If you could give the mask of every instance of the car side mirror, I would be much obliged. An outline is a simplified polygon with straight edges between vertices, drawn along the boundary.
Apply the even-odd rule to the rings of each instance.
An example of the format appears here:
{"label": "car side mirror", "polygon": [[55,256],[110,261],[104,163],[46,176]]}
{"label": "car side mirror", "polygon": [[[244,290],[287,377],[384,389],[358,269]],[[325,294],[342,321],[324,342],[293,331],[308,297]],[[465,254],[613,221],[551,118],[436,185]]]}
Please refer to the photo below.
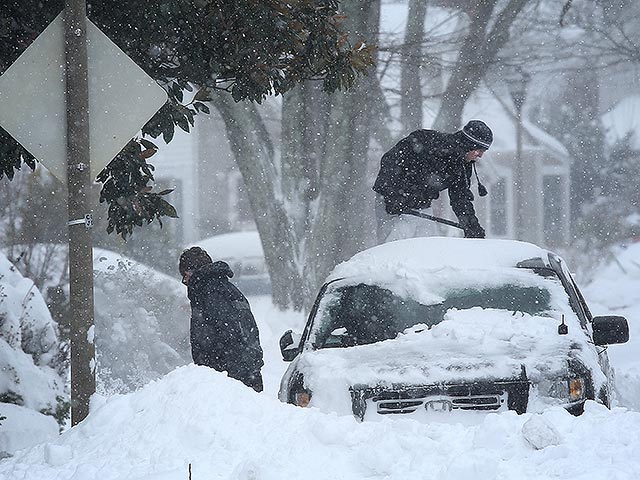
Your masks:
{"label": "car side mirror", "polygon": [[295,333],[291,330],[287,330],[281,337],[279,341],[280,349],[282,356],[284,361],[290,362],[296,357],[299,352],[299,347],[300,335]]}
{"label": "car side mirror", "polygon": [[595,344],[601,346],[613,344],[618,344],[627,342],[629,338],[629,328],[627,318],[620,316],[597,316],[592,319],[593,339]]}

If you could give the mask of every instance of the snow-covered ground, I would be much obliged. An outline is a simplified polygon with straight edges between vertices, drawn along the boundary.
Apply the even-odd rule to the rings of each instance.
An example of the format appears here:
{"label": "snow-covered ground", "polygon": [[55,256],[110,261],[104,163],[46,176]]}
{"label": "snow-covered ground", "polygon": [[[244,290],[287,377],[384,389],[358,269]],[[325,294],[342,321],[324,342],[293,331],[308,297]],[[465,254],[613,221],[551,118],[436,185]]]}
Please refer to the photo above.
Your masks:
{"label": "snow-covered ground", "polygon": [[553,407],[541,413],[518,415],[512,412],[474,416],[473,423],[450,417],[425,422],[395,417],[360,423],[353,418],[282,404],[276,398],[279,382],[287,364],[282,361],[278,349],[278,338],[288,327],[300,331],[305,319],[299,314],[275,310],[267,296],[250,298],[259,326],[266,362],[263,372],[266,390],[260,395],[214,370],[190,365],[179,368],[134,393],[94,398],[91,414],[84,422],[55,438],[48,436],[48,442],[16,453],[14,457],[0,460],[0,480],[88,480],[95,479],[160,480],[189,479],[198,480],[229,479],[409,479],[640,479],[640,412],[635,410],[640,382],[637,329],[640,318],[640,268],[631,268],[640,261],[640,243],[620,253],[617,258],[627,273],[623,274],[612,266],[603,269],[600,278],[584,289],[596,313],[622,313],[630,319],[632,340],[627,344],[609,347],[609,355],[627,392],[619,396],[620,406],[610,410],[588,401],[584,415],[575,418],[562,409]]}
{"label": "snow-covered ground", "polygon": [[179,368],[165,377],[132,394],[97,400],[87,420],[64,434],[57,440],[19,453],[16,457],[0,462],[0,478],[15,480],[42,479],[106,480],[117,479],[164,480],[187,479],[190,463],[194,480],[303,478],[308,479],[529,479],[561,478],[584,479],[636,479],[640,477],[640,413],[621,409],[609,410],[590,401],[581,417],[573,417],[561,408],[553,408],[541,414],[519,416],[512,412],[486,415],[478,425],[424,423],[398,418],[359,423],[351,416],[337,416],[281,404],[268,392],[259,394],[207,368],[190,365]]}

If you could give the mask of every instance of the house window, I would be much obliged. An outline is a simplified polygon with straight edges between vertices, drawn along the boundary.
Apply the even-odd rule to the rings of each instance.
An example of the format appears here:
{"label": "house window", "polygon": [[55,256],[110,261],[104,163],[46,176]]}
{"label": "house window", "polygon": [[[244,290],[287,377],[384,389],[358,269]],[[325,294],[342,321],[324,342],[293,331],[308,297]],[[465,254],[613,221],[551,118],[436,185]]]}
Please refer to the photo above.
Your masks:
{"label": "house window", "polygon": [[507,236],[507,207],[506,183],[504,178],[501,178],[493,184],[490,190],[490,229],[492,236]]}
{"label": "house window", "polygon": [[564,224],[563,220],[564,204],[562,192],[563,192],[563,181],[561,175],[543,175],[543,228],[545,244],[550,246],[554,246],[562,244],[564,233]]}

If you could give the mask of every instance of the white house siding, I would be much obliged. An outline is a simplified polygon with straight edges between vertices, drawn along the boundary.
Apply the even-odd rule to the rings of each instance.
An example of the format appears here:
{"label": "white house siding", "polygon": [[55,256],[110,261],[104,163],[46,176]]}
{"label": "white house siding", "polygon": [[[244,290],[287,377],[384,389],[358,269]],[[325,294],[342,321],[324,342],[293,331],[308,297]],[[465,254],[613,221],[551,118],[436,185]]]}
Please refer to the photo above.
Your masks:
{"label": "white house siding", "polygon": [[199,215],[199,205],[197,199],[193,194],[198,188],[197,153],[195,139],[197,132],[188,134],[176,127],[175,137],[168,145],[160,138],[154,140],[159,149],[157,153],[148,160],[156,167],[154,174],[157,186],[162,189],[167,188],[175,188],[175,191],[167,196],[167,200],[177,208],[179,217],[165,222],[165,226],[174,236],[177,243],[182,244],[196,240],[196,220]]}

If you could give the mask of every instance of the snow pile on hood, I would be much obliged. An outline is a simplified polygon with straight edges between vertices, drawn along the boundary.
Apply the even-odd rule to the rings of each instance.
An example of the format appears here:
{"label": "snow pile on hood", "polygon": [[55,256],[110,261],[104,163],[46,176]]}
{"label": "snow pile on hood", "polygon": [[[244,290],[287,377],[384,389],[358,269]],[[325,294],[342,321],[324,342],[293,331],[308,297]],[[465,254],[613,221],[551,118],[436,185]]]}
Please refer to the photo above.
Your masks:
{"label": "snow pile on hood", "polygon": [[142,479],[159,480],[187,478],[190,463],[193,479],[246,479],[277,480],[303,477],[308,480],[344,478],[353,479],[367,478],[445,480],[478,478],[489,479],[517,478],[521,480],[548,478],[631,479],[640,478],[640,414],[622,409],[609,410],[589,401],[584,415],[575,418],[561,408],[553,408],[542,414],[517,415],[513,412],[486,415],[479,425],[471,427],[434,422],[427,424],[395,417],[378,422],[358,423],[352,416],[339,417],[283,404],[264,394],[258,394],[240,384],[204,367],[186,366],[134,393],[103,400],[84,422],[63,434],[57,441],[34,447],[0,463],[0,478],[30,480]]}
{"label": "snow pile on hood", "polygon": [[582,291],[592,307],[592,314],[597,315],[609,315],[613,314],[625,316],[629,322],[630,338],[626,344],[612,346],[608,348],[608,354],[616,374],[616,390],[620,404],[640,411],[640,243],[635,243],[613,252],[613,258],[603,268],[599,269],[593,280]]}
{"label": "snow pile on hood", "polygon": [[[357,384],[374,385],[410,384],[425,385],[455,380],[470,382],[483,379],[510,379],[519,377],[523,365],[529,379],[537,383],[546,376],[566,372],[569,353],[587,365],[595,365],[594,371],[598,371],[596,354],[586,343],[587,339],[575,317],[566,317],[569,330],[568,335],[557,335],[560,319],[477,307],[466,310],[449,310],[445,315],[444,321],[428,329],[417,325],[393,339],[372,344],[345,348],[331,348],[305,352],[299,359],[298,369],[304,373],[305,383],[313,393],[312,404],[339,407],[340,413],[347,414],[351,411],[349,387]],[[604,376],[593,380],[598,384],[605,380]]]}

